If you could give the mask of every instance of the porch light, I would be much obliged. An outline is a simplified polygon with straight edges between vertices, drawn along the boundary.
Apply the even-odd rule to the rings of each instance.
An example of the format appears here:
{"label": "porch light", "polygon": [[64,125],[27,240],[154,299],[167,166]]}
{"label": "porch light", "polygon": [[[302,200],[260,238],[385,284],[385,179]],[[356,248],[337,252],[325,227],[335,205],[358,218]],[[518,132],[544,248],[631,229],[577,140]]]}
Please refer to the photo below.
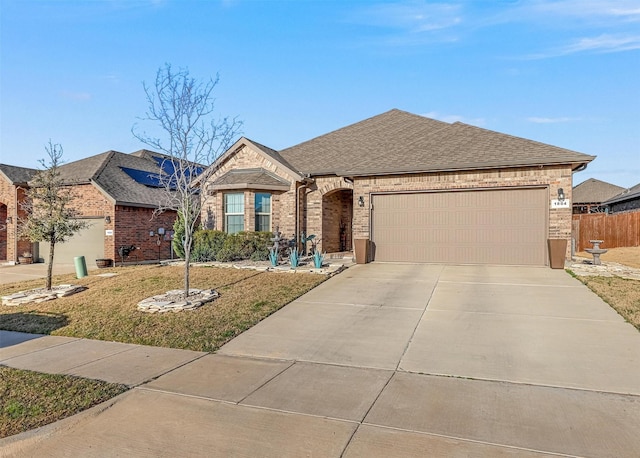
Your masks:
{"label": "porch light", "polygon": [[364,207],[365,203],[364,201],[364,197],[363,196],[359,196],[358,200],[358,204],[360,207]]}
{"label": "porch light", "polygon": [[564,201],[565,197],[565,196],[563,188],[559,188],[558,191],[558,200],[563,201]]}
{"label": "porch light", "polygon": [[108,214],[106,217],[105,215],[105,222],[106,224],[110,224],[111,222],[111,218]]}
{"label": "porch light", "polygon": [[7,223],[5,224],[12,224],[12,217],[7,217],[5,222]]}

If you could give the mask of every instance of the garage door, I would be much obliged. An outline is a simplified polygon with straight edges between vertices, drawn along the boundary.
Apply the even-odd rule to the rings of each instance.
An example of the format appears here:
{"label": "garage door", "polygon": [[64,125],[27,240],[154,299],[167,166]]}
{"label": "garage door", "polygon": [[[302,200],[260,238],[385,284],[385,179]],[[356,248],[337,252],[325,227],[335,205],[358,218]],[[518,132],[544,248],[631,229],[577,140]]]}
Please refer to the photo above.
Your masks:
{"label": "garage door", "polygon": [[375,245],[375,261],[398,261],[476,264],[546,265],[546,248],[548,203],[547,189],[520,189],[372,195],[372,240]]}
{"label": "garage door", "polygon": [[[61,264],[73,264],[75,256],[84,256],[88,267],[95,266],[95,260],[104,257],[104,218],[97,218],[95,219],[82,219],[90,226],[77,233],[67,241],[60,244],[56,244],[54,256],[54,265]],[[49,246],[48,242],[39,243],[39,257],[48,263],[49,250]]]}

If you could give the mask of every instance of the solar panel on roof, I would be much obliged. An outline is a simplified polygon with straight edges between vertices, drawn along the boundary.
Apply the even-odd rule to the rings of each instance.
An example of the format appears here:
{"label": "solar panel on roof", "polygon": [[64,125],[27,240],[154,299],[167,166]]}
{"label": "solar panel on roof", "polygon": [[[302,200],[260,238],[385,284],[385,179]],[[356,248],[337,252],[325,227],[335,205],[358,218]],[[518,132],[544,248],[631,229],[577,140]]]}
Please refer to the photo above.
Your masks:
{"label": "solar panel on roof", "polygon": [[[175,172],[175,168],[173,160],[169,158],[165,158],[156,156],[151,156],[157,164],[162,170],[166,174],[169,176],[173,175]],[[200,175],[204,170],[204,168],[197,166],[191,165],[187,167],[186,166],[183,172],[186,177],[190,176],[192,171],[195,176]]]}
{"label": "solar panel on roof", "polygon": [[165,187],[166,182],[161,179],[160,175],[155,173],[124,167],[119,167],[135,181],[146,186],[160,188]]}

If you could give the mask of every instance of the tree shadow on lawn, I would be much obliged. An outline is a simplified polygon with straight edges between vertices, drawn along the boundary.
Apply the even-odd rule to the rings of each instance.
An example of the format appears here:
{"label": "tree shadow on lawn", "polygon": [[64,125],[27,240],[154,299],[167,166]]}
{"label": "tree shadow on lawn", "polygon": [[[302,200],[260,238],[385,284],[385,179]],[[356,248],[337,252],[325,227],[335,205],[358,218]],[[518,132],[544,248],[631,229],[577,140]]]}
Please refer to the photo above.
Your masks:
{"label": "tree shadow on lawn", "polygon": [[63,314],[47,312],[28,311],[22,312],[6,314],[0,314],[0,329],[10,331],[40,334],[48,334],[69,324],[69,320],[67,316]]}

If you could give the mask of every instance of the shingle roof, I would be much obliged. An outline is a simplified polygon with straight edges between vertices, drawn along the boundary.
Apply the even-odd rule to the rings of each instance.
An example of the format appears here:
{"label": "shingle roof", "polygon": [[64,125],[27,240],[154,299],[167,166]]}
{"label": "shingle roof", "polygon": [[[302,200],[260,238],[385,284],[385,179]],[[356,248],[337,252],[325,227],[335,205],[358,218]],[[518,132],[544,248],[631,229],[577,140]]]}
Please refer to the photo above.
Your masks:
{"label": "shingle roof", "polygon": [[38,170],[34,169],[15,166],[4,164],[0,164],[0,172],[2,172],[12,184],[17,185],[23,185],[27,183],[33,176]]}
{"label": "shingle roof", "polygon": [[625,189],[620,193],[610,198],[603,203],[607,204],[611,204],[625,201],[640,198],[640,183],[628,189]]}
{"label": "shingle roof", "polygon": [[259,189],[278,189],[289,190],[290,183],[261,168],[255,168],[253,169],[237,169],[231,170],[218,178],[213,183],[214,189],[252,188]]}
{"label": "shingle roof", "polygon": [[606,182],[592,178],[591,178],[575,186],[573,189],[572,195],[574,204],[601,203],[606,201],[619,194],[625,190],[625,188]]}
{"label": "shingle roof", "polygon": [[590,162],[594,157],[557,147],[476,127],[458,122],[451,124],[394,109],[389,111],[281,151],[280,155],[298,171],[315,175],[334,174],[350,176],[361,175],[389,174],[527,166],[547,164],[582,164]]}
{"label": "shingle roof", "polygon": [[115,151],[110,151],[66,164],[60,166],[60,174],[67,184],[93,183],[112,199],[115,204],[132,206],[155,207],[166,200],[165,189],[146,186],[136,181],[123,171],[122,167],[138,170],[152,174],[160,174],[160,168],[150,155],[156,154],[143,150],[146,154],[139,152],[132,154],[127,154]]}

